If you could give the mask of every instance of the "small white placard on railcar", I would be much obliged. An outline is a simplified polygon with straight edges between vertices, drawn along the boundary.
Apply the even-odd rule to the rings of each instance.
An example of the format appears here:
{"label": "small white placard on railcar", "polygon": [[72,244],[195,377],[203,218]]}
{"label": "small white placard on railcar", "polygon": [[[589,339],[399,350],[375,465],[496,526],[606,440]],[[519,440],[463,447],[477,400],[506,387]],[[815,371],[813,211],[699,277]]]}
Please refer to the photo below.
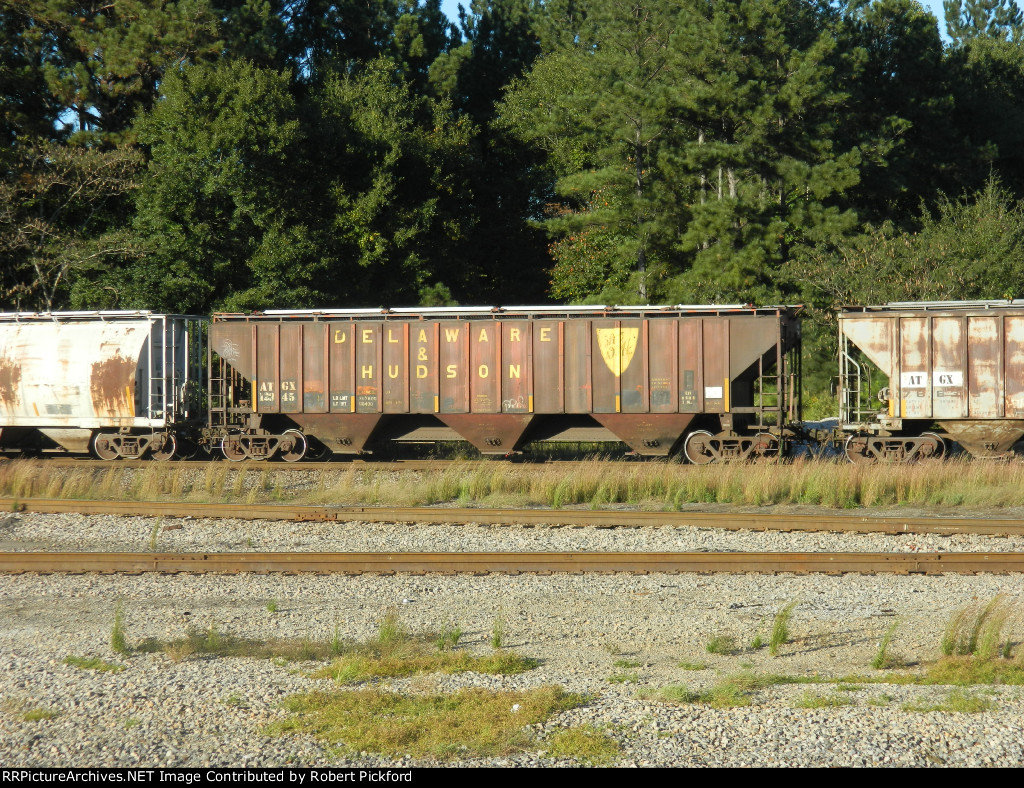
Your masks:
{"label": "small white placard on railcar", "polygon": [[933,376],[933,385],[936,387],[963,387],[963,375],[962,371],[934,371]]}
{"label": "small white placard on railcar", "polygon": [[927,373],[923,372],[902,372],[900,380],[902,389],[923,388],[927,388]]}
{"label": "small white placard on railcar", "polygon": [[705,399],[723,399],[723,387],[719,386],[713,387],[705,387]]}

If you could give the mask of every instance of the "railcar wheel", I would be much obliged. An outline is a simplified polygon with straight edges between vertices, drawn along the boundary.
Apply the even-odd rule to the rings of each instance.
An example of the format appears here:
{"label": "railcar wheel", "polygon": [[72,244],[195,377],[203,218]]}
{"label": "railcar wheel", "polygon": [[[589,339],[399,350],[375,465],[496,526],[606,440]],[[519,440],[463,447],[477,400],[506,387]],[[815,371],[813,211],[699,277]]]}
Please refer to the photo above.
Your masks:
{"label": "railcar wheel", "polygon": [[287,462],[296,462],[302,459],[306,454],[308,447],[308,442],[305,436],[299,430],[293,429],[289,429],[284,432],[285,440],[292,439],[292,449],[281,452],[281,458]]}
{"label": "railcar wheel", "polygon": [[232,462],[239,462],[246,459],[246,453],[241,443],[236,437],[233,436],[222,440],[220,448],[222,453],[226,459]]}
{"label": "railcar wheel", "polygon": [[927,443],[923,444],[919,450],[918,457],[922,459],[941,459],[945,453],[945,440],[939,434],[932,432],[926,432],[921,435],[921,439],[930,439],[935,441],[934,447],[929,446]]}
{"label": "railcar wheel", "polygon": [[152,451],[152,459],[160,462],[172,460],[177,453],[178,445],[177,440],[172,433],[167,433],[164,437],[163,445],[159,448]]}
{"label": "railcar wheel", "polygon": [[701,465],[710,463],[717,459],[718,454],[710,442],[714,437],[710,432],[699,430],[690,434],[686,439],[684,445],[684,454],[692,464]]}
{"label": "railcar wheel", "polygon": [[850,435],[845,444],[845,453],[849,461],[856,464],[868,464],[874,462],[876,457],[868,449],[869,437],[860,435]]}
{"label": "railcar wheel", "polygon": [[93,439],[93,451],[97,458],[104,460],[111,460],[118,459],[120,455],[110,436],[99,432]]}

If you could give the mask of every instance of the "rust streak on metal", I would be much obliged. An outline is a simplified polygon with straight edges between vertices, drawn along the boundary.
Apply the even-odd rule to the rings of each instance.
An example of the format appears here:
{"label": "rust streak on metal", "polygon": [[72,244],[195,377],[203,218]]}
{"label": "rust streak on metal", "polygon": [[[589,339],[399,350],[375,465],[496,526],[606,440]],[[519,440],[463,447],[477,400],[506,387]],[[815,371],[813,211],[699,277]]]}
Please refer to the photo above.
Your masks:
{"label": "rust streak on metal", "polygon": [[109,501],[0,498],[0,508],[49,513],[118,514],[128,516],[148,516],[316,521],[334,521],[503,524],[508,525],[561,525],[603,527],[667,526],[672,527],[711,527],[729,530],[828,531],[860,533],[911,533],[1016,535],[1024,534],[1024,521],[1010,519],[875,517],[860,515],[813,515],[602,510],[501,509],[479,508],[402,507],[392,508],[362,506],[342,507],[286,504],[205,504],[168,501]]}
{"label": "rust streak on metal", "polygon": [[118,350],[112,356],[91,365],[90,393],[96,416],[104,417],[130,417],[135,415],[133,403],[129,398],[129,394],[134,398],[136,361],[123,357]]}
{"label": "rust streak on metal", "polygon": [[1018,573],[1024,571],[1024,553],[939,553],[921,554],[899,553],[424,553],[0,553],[0,573],[70,573],[103,572],[132,573],[150,572],[171,573],[372,573],[383,574],[408,573],[537,574],[570,573],[883,573],[933,574]]}
{"label": "rust streak on metal", "polygon": [[0,400],[3,404],[3,411],[13,415],[19,403],[18,391],[21,378],[21,366],[16,360],[5,358],[0,358]]}

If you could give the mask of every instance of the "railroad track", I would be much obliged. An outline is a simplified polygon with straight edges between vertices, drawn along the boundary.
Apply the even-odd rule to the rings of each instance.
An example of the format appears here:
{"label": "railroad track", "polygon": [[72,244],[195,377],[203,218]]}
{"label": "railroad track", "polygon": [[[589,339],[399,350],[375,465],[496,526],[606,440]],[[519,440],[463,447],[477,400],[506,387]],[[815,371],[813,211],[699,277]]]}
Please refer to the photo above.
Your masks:
{"label": "railroad track", "polygon": [[145,516],[345,522],[516,525],[559,525],[575,527],[632,527],[655,526],[713,528],[729,530],[787,531],[867,533],[970,534],[1005,536],[1024,535],[1024,521],[1013,519],[910,517],[885,517],[851,514],[822,515],[745,513],[659,512],[622,510],[508,509],[479,508],[331,506],[288,504],[214,504],[171,501],[110,501],[0,498],[0,511],[19,511],[47,513],[113,514],[127,516]]}
{"label": "railroad track", "polygon": [[438,573],[442,574],[669,573],[825,573],[963,574],[1024,572],[1024,553],[521,553],[60,553],[4,553],[0,553],[0,573],[220,573],[415,574]]}
{"label": "railroad track", "polygon": [[[353,468],[377,471],[436,471],[441,467],[457,464],[468,467],[492,465],[499,460],[414,459],[394,460],[377,460],[358,458],[337,459],[324,461],[272,462],[248,460],[237,463],[218,458],[182,459],[171,462],[156,462],[152,460],[101,460],[82,455],[75,457],[62,455],[42,459],[38,458],[0,457],[0,462],[38,462],[41,467],[66,467],[106,469],[111,468],[155,468],[167,470],[182,468],[203,469],[215,464],[238,470],[264,470],[276,472],[344,471]],[[555,466],[563,468],[592,463],[586,460],[556,460],[540,458],[511,461],[515,467],[530,466]],[[664,464],[664,459],[624,457],[604,461],[619,464]]]}

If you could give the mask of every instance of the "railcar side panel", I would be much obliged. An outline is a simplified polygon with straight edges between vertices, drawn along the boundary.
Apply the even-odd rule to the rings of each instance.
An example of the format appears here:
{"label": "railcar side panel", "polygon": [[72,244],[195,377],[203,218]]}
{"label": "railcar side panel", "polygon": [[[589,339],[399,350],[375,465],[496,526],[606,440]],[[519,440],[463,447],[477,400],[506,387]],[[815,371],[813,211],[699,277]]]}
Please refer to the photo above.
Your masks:
{"label": "railcar side panel", "polygon": [[354,413],[356,409],[355,386],[355,361],[354,350],[356,331],[356,325],[347,323],[328,323],[329,335],[329,387],[330,394],[329,409],[331,413]]}
{"label": "railcar side panel", "polygon": [[[590,320],[566,321],[564,332],[565,349],[564,364],[565,412],[572,414],[584,414],[594,412],[594,390],[591,382],[593,374],[592,325]],[[598,363],[602,363],[598,351]]]}
{"label": "railcar side panel", "polygon": [[703,346],[702,350],[704,374],[703,388],[704,398],[704,411],[708,413],[724,413],[729,411],[728,399],[730,392],[729,363],[729,330],[730,324],[728,319],[702,319],[703,339]]}
{"label": "railcar side panel", "polygon": [[535,321],[532,332],[533,344],[533,403],[531,412],[556,414],[564,412],[563,380],[562,371],[564,356],[564,323],[560,321],[548,321]]}
{"label": "railcar side panel", "polygon": [[252,381],[256,410],[260,413],[277,413],[280,409],[279,401],[280,373],[279,363],[280,353],[280,326],[276,324],[256,324],[256,341],[253,349],[256,357],[256,378]]}
{"label": "railcar side panel", "polygon": [[468,372],[472,382],[472,393],[471,412],[476,413],[501,413],[500,326],[495,322],[466,323],[470,337],[471,355]]}
{"label": "railcar side panel", "polygon": [[469,324],[464,321],[459,322],[443,322],[439,324],[440,344],[439,366],[440,374],[440,412],[457,414],[469,412],[470,405],[469,364]]}
{"label": "railcar side panel", "polygon": [[532,413],[534,404],[533,387],[533,338],[531,322],[520,320],[500,321],[502,340],[501,348],[502,390],[501,412],[513,414],[523,414]]}
{"label": "railcar side panel", "polygon": [[1009,315],[1004,318],[1005,332],[1005,394],[1004,411],[1007,418],[1019,419],[1024,418],[1024,316],[1018,315]]}
{"label": "railcar side panel", "polygon": [[383,413],[408,413],[410,408],[409,363],[409,323],[389,324],[383,327],[383,368],[384,372],[383,385]]}
{"label": "railcar side panel", "polygon": [[303,323],[301,327],[302,331],[302,374],[300,378],[302,382],[302,411],[308,413],[324,413],[328,412],[329,324]]}
{"label": "railcar side panel", "polygon": [[439,412],[440,404],[437,360],[439,353],[439,335],[437,322],[420,321],[410,324],[410,366],[412,373],[410,380],[410,408],[412,413],[431,414]]}
{"label": "railcar side panel", "polygon": [[932,347],[933,369],[932,373],[933,415],[936,419],[945,418],[963,418],[968,417],[966,389],[966,336],[963,319],[954,317],[937,317],[932,320]]}
{"label": "railcar side panel", "polygon": [[679,386],[678,363],[678,334],[676,321],[650,320],[644,322],[647,338],[644,344],[648,351],[649,363],[650,409],[651,413],[674,413],[680,410],[677,401]]}
{"label": "railcar side panel", "polygon": [[300,399],[300,385],[304,380],[302,338],[302,325],[297,323],[286,323],[281,325],[280,334],[280,412],[285,413],[297,413],[303,411],[303,404]]}
{"label": "railcar side panel", "polygon": [[381,368],[382,360],[381,339],[382,327],[380,323],[357,323],[356,328],[356,413],[380,413],[382,409],[381,388]]}

